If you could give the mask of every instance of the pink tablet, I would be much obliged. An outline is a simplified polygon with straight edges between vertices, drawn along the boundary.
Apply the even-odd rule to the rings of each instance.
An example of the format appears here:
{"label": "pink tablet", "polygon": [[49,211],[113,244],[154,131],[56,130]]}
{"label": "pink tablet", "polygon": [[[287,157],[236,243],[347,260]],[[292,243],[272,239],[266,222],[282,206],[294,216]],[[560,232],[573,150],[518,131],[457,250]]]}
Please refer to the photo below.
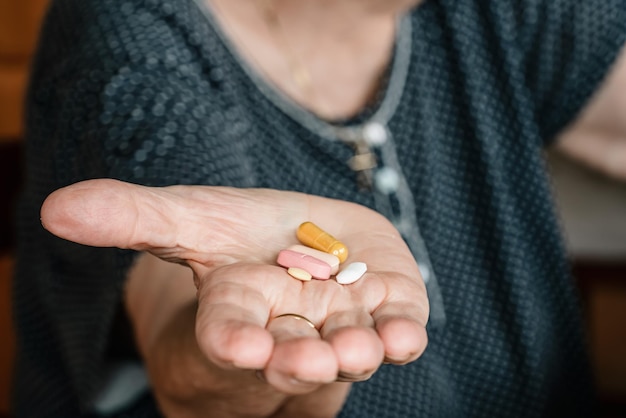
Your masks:
{"label": "pink tablet", "polygon": [[331,272],[331,266],[325,262],[311,256],[287,249],[285,249],[280,251],[277,259],[277,263],[282,266],[288,268],[294,267],[302,269],[308,272],[314,278],[320,280],[326,280],[330,278]]}

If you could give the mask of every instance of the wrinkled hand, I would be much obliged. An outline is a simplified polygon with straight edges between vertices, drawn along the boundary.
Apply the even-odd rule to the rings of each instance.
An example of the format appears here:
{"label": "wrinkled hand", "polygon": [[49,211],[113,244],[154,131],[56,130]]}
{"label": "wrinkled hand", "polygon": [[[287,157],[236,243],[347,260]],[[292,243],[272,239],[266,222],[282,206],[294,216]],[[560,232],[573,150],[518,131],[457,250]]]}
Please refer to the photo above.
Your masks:
{"label": "wrinkled hand", "polygon": [[[221,373],[254,375],[248,370],[262,370],[268,386],[279,393],[295,395],[319,392],[337,380],[356,381],[369,378],[383,361],[400,365],[415,360],[424,351],[427,341],[425,327],[428,315],[426,292],[414,259],[398,233],[389,222],[377,213],[356,204],[296,193],[259,189],[240,189],[200,186],[179,186],[152,188],[109,180],[91,180],[60,189],[49,196],[42,208],[42,222],[49,231],[63,238],[87,245],[116,247],[147,251],[165,260],[185,264],[193,270],[197,293],[195,333],[201,354]],[[345,243],[351,252],[347,262],[365,261],[369,270],[359,282],[345,286],[337,284],[334,280],[301,282],[290,277],[275,261],[278,251],[296,243],[295,232],[299,224],[309,219]],[[275,318],[283,313],[297,313],[310,319],[317,329],[292,318]]]}

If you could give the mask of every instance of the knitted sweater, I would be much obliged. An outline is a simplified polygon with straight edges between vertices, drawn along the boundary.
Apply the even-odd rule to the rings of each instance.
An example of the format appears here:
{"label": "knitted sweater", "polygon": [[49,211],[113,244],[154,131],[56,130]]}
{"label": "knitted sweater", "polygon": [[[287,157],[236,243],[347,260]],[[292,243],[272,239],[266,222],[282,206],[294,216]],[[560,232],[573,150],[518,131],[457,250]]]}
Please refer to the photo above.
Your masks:
{"label": "knitted sweater", "polygon": [[18,211],[19,242],[14,307],[19,348],[15,376],[14,410],[17,417],[70,417],[86,415],[103,383],[103,370],[108,357],[114,316],[119,308],[123,282],[134,257],[134,252],[82,246],[53,237],[40,226],[39,209],[46,195],[58,188],[84,179],[107,177],[148,185],[201,184],[284,189],[354,201],[409,223],[404,236],[434,275],[429,288],[435,317],[429,326],[429,345],[422,358],[406,366],[383,366],[369,381],[354,384],[341,417],[487,417],[592,416],[593,397],[578,306],[545,171],[541,149],[574,117],[605,75],[626,38],[626,8],[622,0],[429,0],[414,10],[401,27],[408,32],[399,38],[388,81],[377,102],[352,120],[338,122],[345,129],[380,117],[389,135],[390,152],[379,149],[379,170],[392,166],[402,187],[394,193],[359,189],[355,174],[347,165],[353,149],[326,123],[290,101],[244,64],[207,11],[192,0],[53,0],[34,64],[27,106],[27,180]]}

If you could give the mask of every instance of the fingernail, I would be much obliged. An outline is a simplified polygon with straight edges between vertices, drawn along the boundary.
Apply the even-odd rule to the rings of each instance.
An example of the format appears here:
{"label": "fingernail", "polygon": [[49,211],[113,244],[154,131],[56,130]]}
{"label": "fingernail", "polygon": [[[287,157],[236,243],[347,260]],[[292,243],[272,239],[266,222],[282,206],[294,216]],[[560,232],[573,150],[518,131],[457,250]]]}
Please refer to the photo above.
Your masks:
{"label": "fingernail", "polygon": [[340,382],[354,382],[363,381],[367,380],[372,377],[373,373],[353,374],[343,372],[339,372],[336,380]]}
{"label": "fingernail", "polygon": [[402,359],[396,359],[388,357],[385,357],[383,364],[402,365],[403,365],[409,362],[411,357],[409,356]]}

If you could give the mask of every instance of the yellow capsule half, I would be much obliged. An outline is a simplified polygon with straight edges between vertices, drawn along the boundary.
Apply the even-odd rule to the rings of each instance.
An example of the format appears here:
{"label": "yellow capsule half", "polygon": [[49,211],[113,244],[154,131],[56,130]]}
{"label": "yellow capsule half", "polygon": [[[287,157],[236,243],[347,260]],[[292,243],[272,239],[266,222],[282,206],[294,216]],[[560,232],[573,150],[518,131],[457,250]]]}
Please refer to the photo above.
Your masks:
{"label": "yellow capsule half", "polygon": [[303,244],[309,247],[335,255],[342,263],[348,258],[348,250],[345,244],[335,238],[311,222],[304,222],[298,227],[297,234],[298,240]]}

